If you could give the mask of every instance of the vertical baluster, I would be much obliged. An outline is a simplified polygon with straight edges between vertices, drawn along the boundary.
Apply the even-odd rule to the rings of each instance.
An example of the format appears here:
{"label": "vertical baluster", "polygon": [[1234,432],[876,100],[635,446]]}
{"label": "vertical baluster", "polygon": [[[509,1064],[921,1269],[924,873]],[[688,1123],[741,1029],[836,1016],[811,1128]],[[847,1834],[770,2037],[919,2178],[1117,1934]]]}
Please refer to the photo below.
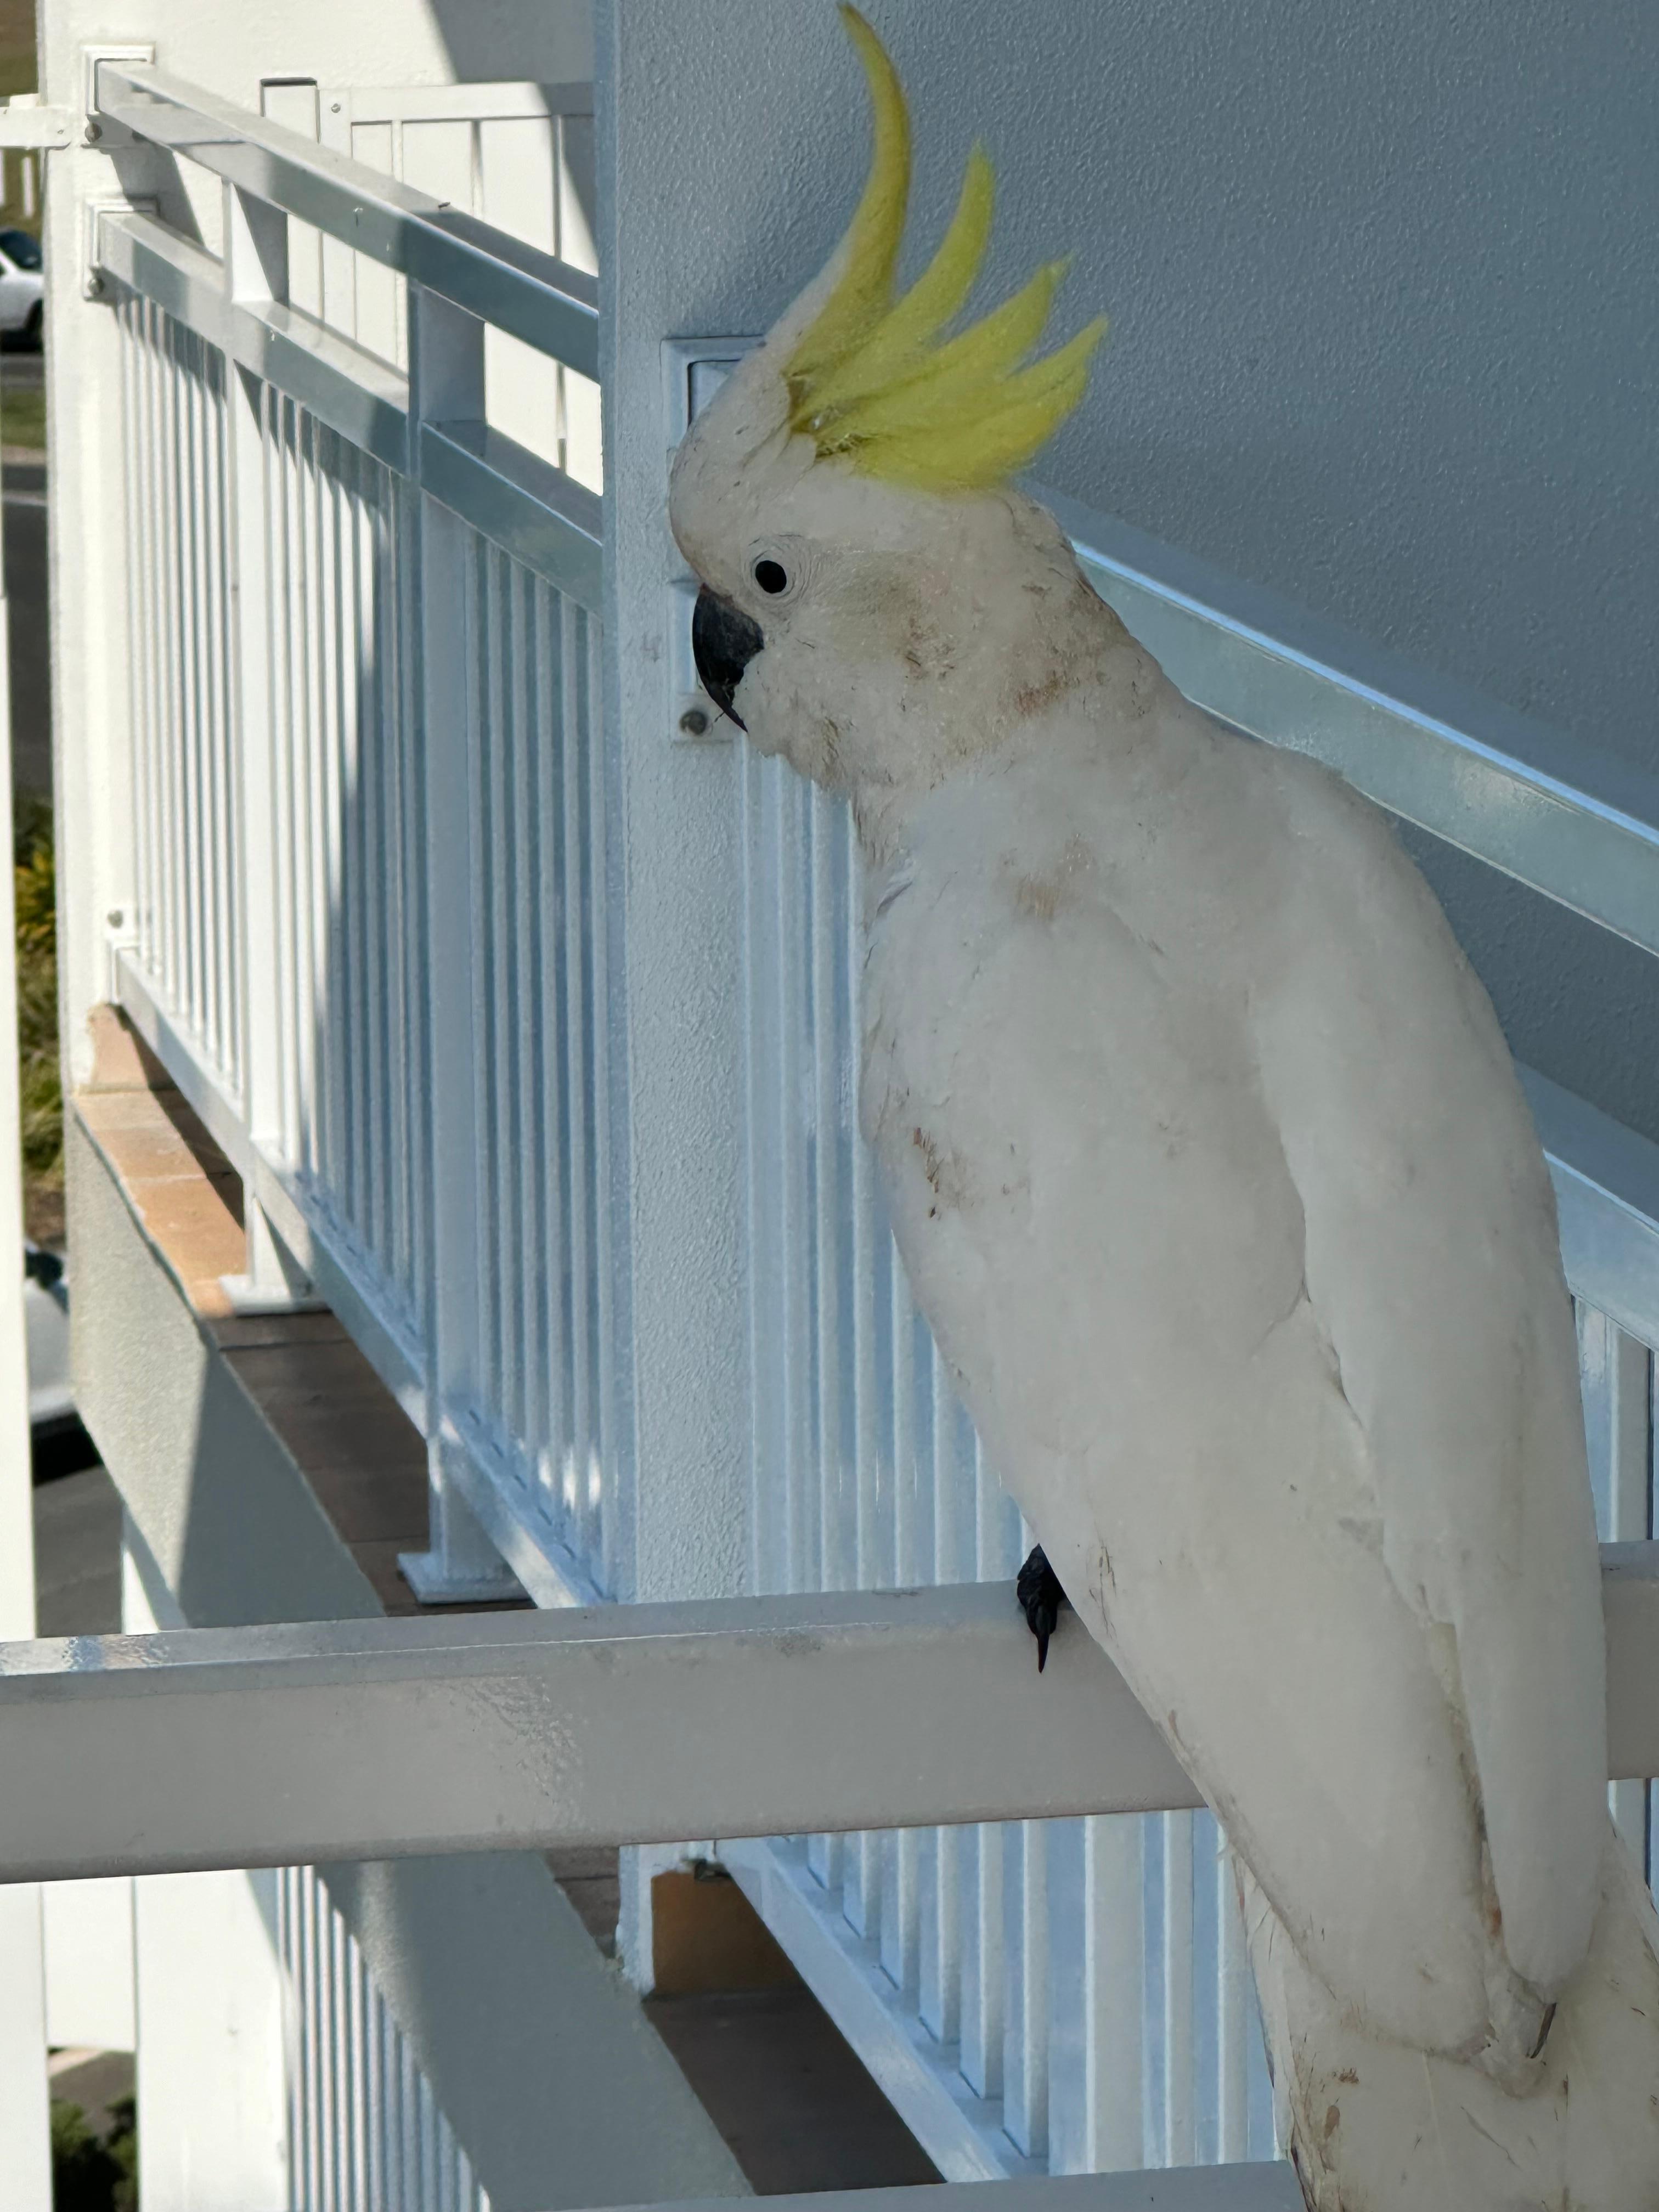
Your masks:
{"label": "vertical baluster", "polygon": [[[917,1505],[921,1477],[917,1436],[916,1322],[907,1279],[895,1249],[890,1265],[893,1362],[893,1573],[897,1588],[913,1588],[922,1579]],[[884,1968],[907,2001],[917,2002],[921,1982],[921,1924],[918,1868],[921,1832],[907,1828],[888,1832],[883,1838],[882,1959]]]}
{"label": "vertical baluster", "polygon": [[[471,532],[434,500],[423,495],[419,504],[419,751],[426,777],[426,1079],[429,1115],[426,1154],[432,1246],[426,1319],[428,1345],[428,1549],[400,1557],[400,1568],[421,1597],[504,1595],[515,1586],[458,1486],[463,1445],[456,1425],[477,1395],[479,1379],[480,1228],[474,1168],[482,1139],[477,1021],[483,978],[474,961],[477,887],[483,881],[473,766],[478,757],[477,595]],[[422,422],[483,417],[483,330],[477,319],[411,282],[408,287],[410,436],[419,439]]]}
{"label": "vertical baluster", "polygon": [[197,930],[201,866],[196,808],[197,706],[195,690],[195,623],[198,603],[194,587],[194,447],[191,383],[185,366],[188,337],[170,322],[164,325],[169,406],[168,422],[173,568],[172,579],[177,681],[177,785],[181,866],[178,888],[177,975],[173,987],[175,1005],[193,1031],[200,1029]]}
{"label": "vertical baluster", "polygon": [[232,612],[228,574],[233,521],[228,473],[227,361],[213,349],[204,349],[205,516],[208,548],[207,570],[209,721],[209,767],[211,793],[211,1035],[215,1059],[234,1097],[242,1097],[243,1056],[237,1029],[239,993],[236,964],[240,932],[235,906],[240,890],[236,859],[237,714],[231,698],[230,680],[234,660],[228,632]]}
{"label": "vertical baluster", "polygon": [[[287,919],[278,889],[287,817],[279,757],[289,734],[273,711],[277,654],[271,632],[274,600],[270,557],[271,532],[264,416],[267,389],[240,369],[228,368],[224,428],[229,511],[229,551],[237,580],[234,641],[228,659],[237,678],[234,750],[240,766],[236,793],[240,915],[235,935],[238,960],[246,963],[246,982],[240,994],[241,1094],[247,1129],[253,1145],[279,1155],[283,1149],[280,1036],[284,996],[282,970]],[[237,302],[282,301],[287,294],[288,230],[286,216],[228,183],[223,191],[225,285]]]}
{"label": "vertical baluster", "polygon": [[[1651,1504],[1651,1359],[1647,1347],[1624,1332],[1606,1314],[1582,1305],[1577,1310],[1581,1372],[1591,1478],[1601,1538],[1610,1542],[1643,1540],[1650,1534]],[[1609,1796],[1615,1822],[1626,1844],[1644,1867],[1648,1857],[1647,1787],[1638,1780],[1611,1784]]]}
{"label": "vertical baluster", "polygon": [[1249,2156],[1249,2044],[1255,2031],[1248,1949],[1236,1878],[1230,1853],[1224,1848],[1218,1850],[1215,1873],[1220,1956],[1219,2021],[1218,2036],[1218,2160],[1223,2162],[1243,2160]]}
{"label": "vertical baluster", "polygon": [[326,606],[330,590],[329,569],[325,556],[324,484],[319,450],[322,433],[311,416],[301,415],[303,557],[308,588],[306,599],[307,745],[305,764],[307,942],[307,964],[305,1030],[307,1041],[307,1084],[304,1108],[308,1166],[324,1182],[331,1182],[334,1164],[328,1132],[329,1041],[331,894],[325,757],[328,748]]}
{"label": "vertical baluster", "polygon": [[411,1310],[423,1333],[430,1325],[423,1290],[430,1271],[432,1189],[426,1073],[430,1048],[425,990],[429,963],[426,933],[427,795],[420,721],[417,657],[421,649],[416,540],[419,495],[400,480],[394,480],[395,555],[398,574],[395,603],[398,629],[398,748],[403,793],[404,918],[399,985],[403,1047],[401,1080],[406,1144],[401,1190],[408,1224],[407,1270]]}
{"label": "vertical baluster", "polygon": [[[856,1083],[862,1027],[862,860],[856,838],[848,837],[846,899],[849,945],[850,1039],[853,1063],[851,1181],[852,1309],[854,1429],[853,1460],[855,1490],[856,1580],[859,1589],[879,1588],[887,1579],[891,1556],[890,1483],[883,1484],[883,1439],[878,1374],[878,1338],[886,1285],[878,1273],[884,1231],[879,1208],[873,1159],[859,1135]],[[881,1924],[881,1837],[867,1831],[848,1840],[848,1915],[859,1934],[878,1942]],[[884,1314],[890,1330],[890,1296]]]}
{"label": "vertical baluster", "polygon": [[[990,2099],[1000,2094],[1003,2067],[1004,1935],[1004,1832],[1000,1825],[986,1823],[964,1836],[962,1960],[962,2072],[977,2094]],[[975,1437],[972,1461],[974,1507],[974,1573],[980,1581],[999,1580],[1007,1571],[1007,1523],[1011,1511]]]}
{"label": "vertical baluster", "polygon": [[352,2210],[368,2203],[368,2127],[369,2110],[368,2076],[369,2056],[367,1969],[356,1939],[342,1921],[343,1944],[346,1967],[345,1982],[344,2059],[349,2096],[349,2185]]}
{"label": "vertical baluster", "polygon": [[169,327],[158,311],[155,318],[158,386],[161,416],[160,456],[163,477],[165,633],[167,642],[164,725],[167,750],[167,811],[171,829],[166,985],[175,1008],[187,1018],[186,904],[189,878],[188,823],[185,794],[186,707],[185,689],[179,501],[180,434],[176,377]]}
{"label": "vertical baluster", "polygon": [[353,447],[342,453],[343,563],[347,594],[341,627],[351,641],[342,674],[348,690],[345,794],[349,817],[346,902],[350,927],[352,1024],[347,1074],[355,1196],[352,1219],[362,1247],[378,1262],[383,1253],[379,1206],[379,1099],[383,1074],[377,977],[377,944],[386,927],[385,903],[377,882],[376,854],[379,748],[374,708],[373,550],[369,520],[375,463]]}
{"label": "vertical baluster", "polygon": [[1100,2111],[1099,2163],[1104,2170],[1136,2168],[1146,2162],[1144,2067],[1145,1950],[1144,1877],[1145,1819],[1132,1816],[1091,1816],[1085,1824],[1091,1911],[1089,2012],[1091,2070]]}
{"label": "vertical baluster", "polygon": [[779,1483],[787,1482],[785,1358],[779,1332],[786,1304],[787,1254],[783,1218],[780,1019],[783,1006],[777,877],[782,834],[778,771],[739,739],[744,868],[744,934],[746,1018],[747,1158],[750,1267],[750,1388],[753,1413],[750,1477],[750,1570],[754,1590],[768,1595],[787,1588],[787,1504]]}
{"label": "vertical baluster", "polygon": [[1043,2160],[1048,2154],[1048,1856],[1046,1823],[1028,1821],[1012,1825],[1006,1832],[1004,1852],[1004,1948],[1006,1972],[1003,2084],[1005,2129],[1018,2149],[1030,2159]]}
{"label": "vertical baluster", "polygon": [[537,1011],[539,991],[539,902],[543,874],[533,787],[539,720],[534,645],[537,586],[516,562],[510,564],[513,615],[507,713],[513,736],[512,817],[515,852],[515,932],[517,959],[514,1008],[514,1166],[519,1211],[511,1315],[516,1391],[515,1472],[529,1475],[540,1439],[538,1414],[543,1284],[549,1260],[535,1231],[540,1195],[534,1164],[539,1155],[540,1119],[547,1097]]}
{"label": "vertical baluster", "polygon": [[581,1293],[587,1328],[586,1396],[583,1467],[584,1558],[592,1574],[601,1571],[603,1480],[600,1449],[602,1401],[598,1286],[599,1128],[604,1105],[597,1085],[601,1060],[597,1039],[604,1015],[599,995],[596,935],[599,922],[592,834],[593,793],[603,774],[593,706],[599,693],[599,672],[595,665],[598,635],[585,612],[571,604],[578,680],[577,702],[580,733],[574,867],[579,891],[585,1132],[580,1191],[583,1230]]}
{"label": "vertical baluster", "polygon": [[593,1047],[595,1109],[594,1165],[595,1235],[598,1255],[598,1415],[604,1500],[599,1551],[599,1584],[606,1596],[617,1595],[620,1577],[621,1499],[621,1420],[614,1364],[617,1322],[616,1298],[616,1247],[612,1231],[611,1022],[621,1012],[611,1005],[607,786],[612,767],[604,739],[604,638],[597,615],[582,617],[587,635],[587,683],[584,741],[590,765],[589,836],[595,1016]]}
{"label": "vertical baluster", "polygon": [[[808,952],[811,971],[810,1050],[814,1136],[811,1182],[815,1267],[811,1287],[814,1323],[817,1430],[815,1454],[819,1586],[828,1591],[849,1587],[852,1563],[845,1517],[841,1278],[844,1232],[840,1150],[841,1101],[845,1030],[837,952],[846,928],[844,842],[846,806],[813,785],[807,794],[811,835],[811,915]],[[839,1834],[814,1837],[810,1859],[818,1880],[832,1893],[842,1887],[843,1848]]]}
{"label": "vertical baluster", "polygon": [[1165,2081],[1164,2161],[1167,2165],[1190,2164],[1194,2154],[1194,1815],[1178,1811],[1161,1814],[1164,1852],[1164,2039]]}
{"label": "vertical baluster", "polygon": [[158,422],[156,447],[161,479],[161,547],[158,574],[161,580],[166,680],[161,716],[167,763],[163,804],[169,835],[163,984],[176,1010],[186,1014],[185,904],[189,861],[184,767],[185,749],[179,530],[180,426],[170,325],[157,308],[153,321]]}
{"label": "vertical baluster", "polygon": [[541,909],[543,950],[541,1026],[550,1057],[540,1178],[544,1211],[547,1263],[544,1272],[549,1303],[545,1343],[549,1438],[544,1483],[556,1527],[567,1542],[573,1539],[565,1498],[565,1469],[573,1465],[572,1383],[574,1340],[569,1311],[568,1238],[564,1186],[568,1082],[568,1019],[562,915],[562,815],[566,750],[573,740],[566,714],[563,601],[550,593],[542,602],[538,627],[538,690],[546,704],[538,783],[539,845],[545,857]]}
{"label": "vertical baluster", "polygon": [[131,663],[129,689],[134,757],[134,910],[128,925],[137,937],[140,960],[148,964],[148,920],[154,896],[154,855],[151,829],[151,781],[149,766],[149,732],[148,706],[149,660],[152,645],[147,614],[144,540],[147,513],[142,488],[144,458],[139,392],[141,366],[136,336],[138,302],[125,299],[117,305],[122,370],[123,440],[127,524],[126,560]]}
{"label": "vertical baluster", "polygon": [[[932,1832],[931,1848],[923,1859],[923,1948],[921,2011],[924,2022],[942,2042],[956,2042],[960,2033],[960,1935],[963,1844],[959,1829],[942,1826]],[[972,1527],[972,1498],[964,1468],[963,1436],[965,1427],[943,1358],[935,1347],[931,1358],[933,1452],[931,1471],[933,1548],[928,1580],[941,1586],[966,1579]]]}
{"label": "vertical baluster", "polygon": [[483,1004],[488,1024],[478,1065],[489,1140],[480,1212],[490,1241],[484,1260],[483,1312],[488,1328],[487,1347],[481,1369],[482,1397],[488,1413],[511,1431],[515,1424],[519,1379],[514,1356],[514,1306],[520,1272],[515,1119],[515,999],[519,957],[514,891],[517,841],[512,813],[513,744],[507,671],[514,643],[510,562],[494,547],[484,547],[477,554],[484,614],[479,674],[483,717],[478,778],[483,811],[482,858],[488,888],[477,917],[487,977]]}
{"label": "vertical baluster", "polygon": [[800,1590],[812,1588],[817,1516],[811,1417],[811,1322],[808,1268],[804,1055],[805,925],[800,887],[806,879],[805,794],[792,777],[780,790],[780,831],[777,880],[779,962],[780,1108],[785,1417],[783,1467],[787,1540],[787,1588]]}
{"label": "vertical baluster", "polygon": [[[258,988],[250,965],[250,1035],[255,1066],[268,1048],[274,1063],[273,1146],[284,1166],[298,1161],[300,1038],[299,933],[300,818],[295,800],[303,690],[294,682],[297,623],[294,599],[299,580],[292,573],[291,511],[295,482],[290,405],[267,386],[262,388],[261,428],[268,533],[264,574],[270,672],[270,839],[275,943],[268,953],[274,970],[274,997],[267,1016],[253,1010]],[[259,788],[255,765],[250,761],[244,790]],[[256,1025],[268,1018],[269,1029],[255,1040]],[[264,1079],[251,1072],[250,1096]],[[257,951],[249,931],[250,959]]]}
{"label": "vertical baluster", "polygon": [[425,2209],[423,2128],[420,2092],[422,2085],[407,2039],[400,2039],[398,2047],[401,2134],[400,2166],[404,2202]]}
{"label": "vertical baluster", "polygon": [[570,1416],[573,1531],[584,1564],[592,1556],[595,1519],[590,1492],[593,1418],[589,1187],[589,1021],[584,920],[585,877],[585,655],[580,611],[571,600],[561,600],[564,731],[562,864],[567,1036],[568,1151],[565,1190],[572,1353]]}
{"label": "vertical baluster", "polygon": [[397,481],[388,470],[376,470],[376,495],[370,511],[376,809],[374,892],[382,926],[370,939],[375,951],[380,1083],[375,1123],[376,1194],[382,1264],[406,1314],[413,1320],[413,1291],[404,1185],[409,1143],[403,993],[408,918],[404,878],[404,808],[398,574],[395,559]]}

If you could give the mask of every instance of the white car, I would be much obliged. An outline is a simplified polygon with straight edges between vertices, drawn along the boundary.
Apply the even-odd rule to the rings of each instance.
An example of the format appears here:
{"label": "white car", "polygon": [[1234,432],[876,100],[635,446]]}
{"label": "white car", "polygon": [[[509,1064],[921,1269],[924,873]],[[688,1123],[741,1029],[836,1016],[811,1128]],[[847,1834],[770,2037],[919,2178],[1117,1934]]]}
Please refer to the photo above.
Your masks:
{"label": "white car", "polygon": [[33,234],[18,228],[0,228],[0,335],[21,337],[26,343],[40,344],[44,319],[44,278],[41,246]]}

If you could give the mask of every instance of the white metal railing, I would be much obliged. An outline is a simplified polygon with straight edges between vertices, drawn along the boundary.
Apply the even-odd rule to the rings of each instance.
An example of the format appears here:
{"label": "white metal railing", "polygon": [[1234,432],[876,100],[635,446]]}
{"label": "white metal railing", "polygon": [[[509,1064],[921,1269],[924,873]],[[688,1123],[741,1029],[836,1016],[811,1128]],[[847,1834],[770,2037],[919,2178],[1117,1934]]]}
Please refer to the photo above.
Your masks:
{"label": "white metal railing", "polygon": [[[591,132],[580,88],[549,99],[524,86],[332,100],[324,137],[384,155],[385,174],[283,122],[248,114],[158,70],[101,64],[100,114],[225,179],[222,258],[141,211],[100,215],[95,270],[122,325],[131,611],[135,900],[114,957],[114,989],[245,1176],[251,1202],[343,1317],[434,1447],[435,1479],[471,1497],[502,1549],[555,1563],[573,1595],[615,1590],[629,1463],[616,1318],[624,1251],[611,1228],[611,954],[600,685],[599,501],[572,470],[597,476],[597,319],[590,264]],[[484,174],[486,203],[545,240],[538,248],[413,185]],[[501,428],[531,431],[544,402],[550,428],[537,453]]]}
{"label": "white metal railing", "polygon": [[289,1868],[278,1875],[276,1942],[288,2004],[289,2212],[489,2212],[489,2201],[374,1978],[356,1938],[313,1869]]}

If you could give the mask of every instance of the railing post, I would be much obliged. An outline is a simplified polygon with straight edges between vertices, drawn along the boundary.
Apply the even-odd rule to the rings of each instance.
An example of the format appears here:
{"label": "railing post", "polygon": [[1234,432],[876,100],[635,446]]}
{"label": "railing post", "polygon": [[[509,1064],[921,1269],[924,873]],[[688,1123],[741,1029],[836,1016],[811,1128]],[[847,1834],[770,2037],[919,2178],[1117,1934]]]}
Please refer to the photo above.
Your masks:
{"label": "railing post", "polygon": [[[272,1155],[282,1153],[281,1072],[282,1029],[292,1000],[284,991],[277,896],[276,763],[292,733],[275,726],[270,661],[272,605],[264,477],[264,387],[246,371],[228,363],[228,406],[236,750],[240,772],[239,799],[243,1110],[252,1145]],[[223,189],[224,283],[228,298],[238,302],[285,302],[289,289],[287,215],[229,183]],[[234,1309],[243,1312],[292,1311],[319,1304],[303,1270],[277,1235],[249,1182],[243,1191],[248,1256],[244,1273],[222,1279]]]}
{"label": "railing post", "polygon": [[[399,1556],[400,1571],[422,1602],[478,1603],[519,1594],[520,1588],[460,1492],[453,1469],[465,1449],[450,1417],[477,1386],[478,1291],[475,1006],[477,988],[472,892],[477,814],[472,795],[472,747],[490,738],[480,726],[476,684],[476,596],[471,578],[468,529],[454,514],[417,489],[417,750],[425,770],[428,1143],[432,1243],[426,1319],[429,1494],[428,1550]],[[419,487],[421,431],[425,422],[481,420],[484,413],[484,325],[476,318],[411,281],[408,286],[409,475]]]}
{"label": "railing post", "polygon": [[[0,1637],[25,1639],[34,1635],[35,1592],[25,1311],[12,817],[12,782],[3,580],[0,578]],[[5,2174],[5,2203],[20,2212],[51,2212],[52,2189],[50,2158],[41,1897],[39,1884],[0,1888],[0,2171]]]}

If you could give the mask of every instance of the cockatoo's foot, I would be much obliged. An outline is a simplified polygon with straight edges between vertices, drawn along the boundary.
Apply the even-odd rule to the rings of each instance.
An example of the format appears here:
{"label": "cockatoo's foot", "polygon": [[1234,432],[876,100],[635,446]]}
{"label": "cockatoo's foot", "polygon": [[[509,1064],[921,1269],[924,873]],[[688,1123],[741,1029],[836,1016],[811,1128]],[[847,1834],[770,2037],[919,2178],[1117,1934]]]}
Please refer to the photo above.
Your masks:
{"label": "cockatoo's foot", "polygon": [[1033,1548],[1018,1574],[1015,1594],[1037,1644],[1039,1673],[1044,1669],[1049,1641],[1056,1627],[1060,1609],[1069,1601],[1041,1546]]}

